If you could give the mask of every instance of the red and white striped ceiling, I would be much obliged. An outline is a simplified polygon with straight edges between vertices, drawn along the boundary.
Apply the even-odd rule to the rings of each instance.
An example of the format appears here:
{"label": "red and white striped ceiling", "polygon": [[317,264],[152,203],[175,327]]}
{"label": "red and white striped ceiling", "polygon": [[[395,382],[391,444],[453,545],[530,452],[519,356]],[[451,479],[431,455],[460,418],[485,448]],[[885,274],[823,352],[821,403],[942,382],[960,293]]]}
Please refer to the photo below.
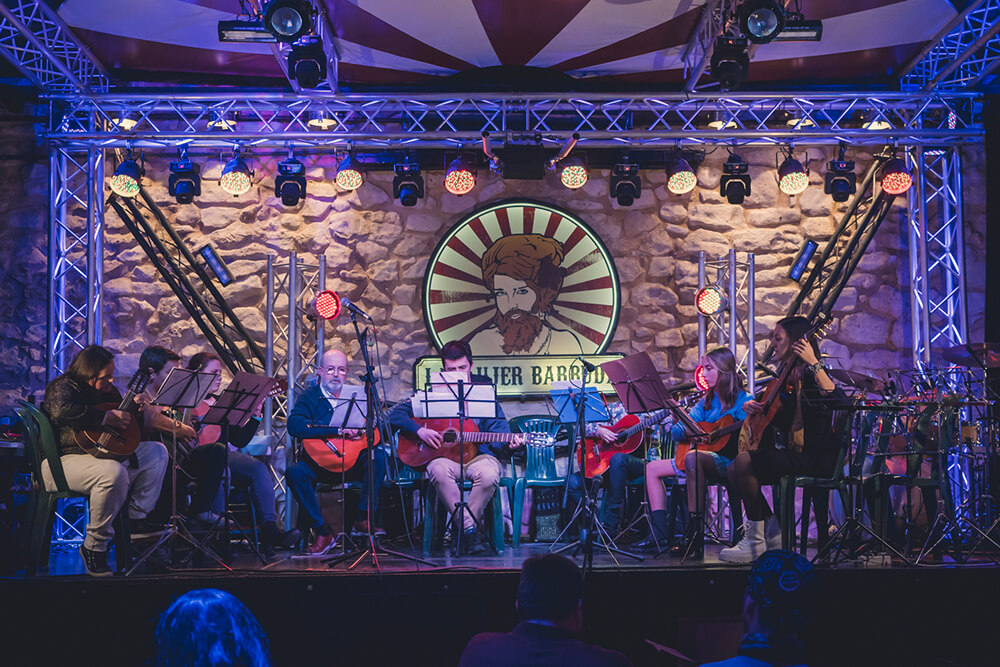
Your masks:
{"label": "red and white striped ceiling", "polygon": [[[503,89],[488,78],[493,71],[507,77],[508,89],[516,88],[525,66],[542,69],[542,89],[570,88],[583,89],[677,89],[684,78],[681,56],[705,2],[698,0],[314,0],[326,3],[334,26],[340,62],[339,78],[344,87],[418,89],[447,83],[448,76],[456,89],[477,89],[477,76],[486,79],[486,88]],[[237,18],[239,0],[65,0],[58,11],[120,83],[225,84],[260,87],[286,86],[281,70],[268,45],[218,43],[217,21]],[[823,41],[761,45],[752,59],[749,88],[885,85],[957,13],[950,0],[801,0],[804,16],[824,21]]]}

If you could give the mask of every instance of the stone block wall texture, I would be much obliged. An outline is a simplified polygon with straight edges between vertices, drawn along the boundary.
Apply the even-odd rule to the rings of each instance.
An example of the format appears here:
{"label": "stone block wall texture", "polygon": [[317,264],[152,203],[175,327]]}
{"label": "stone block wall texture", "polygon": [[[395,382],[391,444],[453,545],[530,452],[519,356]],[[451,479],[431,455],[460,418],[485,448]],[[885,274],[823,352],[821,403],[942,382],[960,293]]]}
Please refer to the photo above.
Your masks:
{"label": "stone block wall texture", "polygon": [[[731,248],[756,254],[758,348],[799,289],[786,274],[805,238],[826,244],[845,207],[823,193],[823,173],[831,151],[815,148],[796,150],[812,170],[809,190],[792,198],[778,191],[774,149],[745,148],[739,152],[750,164],[753,194],[740,206],[729,205],[718,191],[725,149],[712,150],[698,169],[698,186],[690,195],[670,195],[662,171],[643,170],[642,194],[631,207],[620,207],[609,196],[608,171],[592,170],[588,184],[574,192],[561,187],[554,172],[541,181],[507,181],[481,170],[475,191],[459,198],[444,191],[442,172],[425,172],[426,197],[407,209],[392,198],[391,172],[369,172],[361,189],[345,193],[334,184],[335,162],[332,156],[299,156],[307,164],[308,196],[297,208],[284,208],[273,192],[274,156],[253,159],[256,174],[252,191],[237,198],[223,193],[216,183],[222,167],[217,159],[203,159],[203,195],[190,205],[179,205],[167,194],[167,164],[172,155],[147,155],[145,186],[192,250],[210,241],[228,263],[236,281],[222,290],[243,322],[263,345],[265,325],[266,263],[269,253],[285,260],[292,249],[312,264],[321,253],[327,255],[327,286],[369,311],[379,329],[388,400],[403,398],[412,383],[412,363],[418,356],[433,353],[423,322],[420,299],[424,270],[435,244],[457,219],[491,201],[520,197],[538,199],[575,212],[599,234],[614,255],[622,285],[622,309],[611,352],[648,351],[658,366],[678,381],[689,379],[696,364],[697,322],[694,306],[698,251],[721,257]],[[0,204],[4,301],[0,335],[0,405],[43,387],[47,193],[37,185],[48,178],[44,163],[2,163],[4,196]],[[822,347],[834,366],[878,375],[912,367],[905,198],[899,198],[837,304],[834,322]],[[162,344],[187,356],[210,347],[112,210],[107,211],[105,251],[105,344],[122,355],[117,368],[123,381],[135,370],[140,351],[148,344]],[[985,229],[984,154],[980,147],[964,148],[966,253],[972,340],[982,340]],[[343,345],[352,357],[358,351],[349,322],[327,323],[328,345]],[[861,148],[849,151],[862,171],[871,155]],[[514,414],[533,409],[530,404],[508,410]]]}

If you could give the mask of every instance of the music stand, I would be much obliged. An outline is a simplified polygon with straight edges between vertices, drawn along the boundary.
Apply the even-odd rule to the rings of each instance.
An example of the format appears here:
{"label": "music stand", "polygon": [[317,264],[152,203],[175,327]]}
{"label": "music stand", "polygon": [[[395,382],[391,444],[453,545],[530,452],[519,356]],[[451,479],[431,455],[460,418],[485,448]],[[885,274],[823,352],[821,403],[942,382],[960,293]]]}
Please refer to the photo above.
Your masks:
{"label": "music stand", "polygon": [[[242,371],[236,373],[233,379],[217,398],[215,402],[201,420],[202,425],[220,425],[222,436],[221,440],[226,452],[226,463],[224,479],[224,508],[221,526],[224,530],[227,553],[231,559],[231,549],[229,545],[230,521],[235,524],[241,536],[248,542],[262,563],[267,562],[256,546],[249,540],[243,527],[236,521],[229,508],[229,464],[228,459],[231,428],[241,428],[247,424],[253,415],[257,413],[278,381],[270,377]],[[210,538],[221,525],[217,521],[208,532]]]}
{"label": "music stand", "polygon": [[[215,373],[206,373],[174,367],[164,380],[151,404],[170,408],[187,410],[198,406],[207,395],[216,377]],[[194,548],[213,559],[228,570],[233,571],[224,561],[207,546],[192,535],[177,511],[177,501],[176,480],[179,463],[177,458],[178,446],[175,421],[172,431],[171,474],[171,514],[165,527],[157,541],[138,559],[125,574],[130,575],[157,550],[169,541],[171,549],[171,561],[173,561],[173,540],[177,538],[182,539]]]}
{"label": "music stand", "polygon": [[[680,421],[691,431],[691,421],[688,416],[672,398],[647,352],[640,352],[623,358],[609,361],[601,365],[627,413],[634,414],[648,413],[665,410],[673,411]],[[642,507],[625,531],[644,518],[651,535],[655,535],[649,511],[648,489],[644,483]],[[644,479],[649,457],[643,455]],[[656,556],[662,555],[658,540],[654,540],[656,547]],[[703,434],[702,430],[696,426],[693,435]],[[692,449],[697,450],[697,441],[694,440]],[[694,472],[697,487],[697,468]],[[687,551],[682,561],[686,560]]]}
{"label": "music stand", "polygon": [[[582,464],[580,472],[582,497],[566,526],[549,548],[554,553],[560,553],[572,549],[574,557],[582,551],[584,558],[584,571],[593,569],[593,559],[594,531],[598,531],[603,537],[601,545],[618,566],[620,562],[614,557],[616,553],[643,562],[643,557],[617,548],[611,537],[597,518],[596,498],[591,496]],[[588,414],[596,421],[608,421],[610,417],[602,403],[599,409],[588,410],[588,405],[594,408],[593,401],[586,385],[587,376],[593,366],[584,362],[580,382],[571,381],[566,385],[568,400],[575,406],[575,419],[576,437],[571,441],[561,508],[564,513],[567,506],[570,482],[574,474],[573,467],[578,457],[583,460],[583,449],[585,441],[585,426]],[[553,549],[562,536],[582,514],[582,518],[579,539],[557,549]],[[557,391],[562,391],[562,386]]]}
{"label": "music stand", "polygon": [[457,526],[453,547],[457,556],[462,556],[462,540],[464,536],[464,515],[468,511],[478,533],[490,547],[494,554],[498,553],[495,544],[487,537],[481,517],[477,517],[468,505],[465,494],[465,419],[470,418],[496,419],[496,395],[493,386],[486,384],[475,384],[466,380],[465,373],[456,371],[444,371],[431,374],[431,390],[420,391],[414,399],[414,414],[426,418],[451,419],[458,418],[459,428],[457,445],[459,453],[459,474],[457,483],[460,499],[454,508],[451,515]]}

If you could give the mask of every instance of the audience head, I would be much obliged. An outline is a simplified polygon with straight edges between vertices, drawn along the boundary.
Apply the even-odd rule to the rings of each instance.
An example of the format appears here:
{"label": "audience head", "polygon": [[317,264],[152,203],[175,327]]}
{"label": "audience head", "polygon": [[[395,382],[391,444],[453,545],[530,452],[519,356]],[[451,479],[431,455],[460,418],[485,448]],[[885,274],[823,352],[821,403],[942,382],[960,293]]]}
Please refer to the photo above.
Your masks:
{"label": "audience head", "polygon": [[266,667],[270,664],[268,640],[257,620],[245,605],[229,593],[215,589],[198,589],[179,596],[161,616],[156,629],[157,653],[156,664],[161,667],[183,666],[188,667],[221,667],[225,666]]}
{"label": "audience head", "polygon": [[583,579],[580,569],[572,560],[558,554],[546,554],[526,559],[523,564],[517,597],[517,608],[519,617],[524,621],[542,621],[551,622],[576,632],[582,632],[582,615]]}
{"label": "audience head", "polygon": [[801,555],[792,551],[772,550],[763,554],[754,563],[747,581],[744,603],[744,619],[749,633],[796,637],[808,621],[809,608],[815,594],[815,570],[811,563]]}
{"label": "audience head", "polygon": [[115,369],[112,353],[105,348],[97,345],[88,345],[75,356],[67,370],[66,375],[79,383],[89,385],[100,391],[107,391],[111,386]]}

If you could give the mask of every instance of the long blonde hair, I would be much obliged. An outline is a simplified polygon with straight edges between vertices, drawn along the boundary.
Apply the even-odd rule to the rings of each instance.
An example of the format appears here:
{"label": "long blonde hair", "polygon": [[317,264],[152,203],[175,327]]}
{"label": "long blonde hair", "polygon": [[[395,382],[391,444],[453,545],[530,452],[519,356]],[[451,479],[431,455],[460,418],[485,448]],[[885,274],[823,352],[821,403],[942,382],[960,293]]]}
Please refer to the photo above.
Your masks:
{"label": "long blonde hair", "polygon": [[735,358],[733,354],[728,348],[719,346],[711,349],[704,355],[714,363],[718,373],[716,385],[705,392],[704,403],[706,407],[711,406],[717,391],[724,410],[728,410],[733,407],[743,386],[742,379],[737,371]]}

